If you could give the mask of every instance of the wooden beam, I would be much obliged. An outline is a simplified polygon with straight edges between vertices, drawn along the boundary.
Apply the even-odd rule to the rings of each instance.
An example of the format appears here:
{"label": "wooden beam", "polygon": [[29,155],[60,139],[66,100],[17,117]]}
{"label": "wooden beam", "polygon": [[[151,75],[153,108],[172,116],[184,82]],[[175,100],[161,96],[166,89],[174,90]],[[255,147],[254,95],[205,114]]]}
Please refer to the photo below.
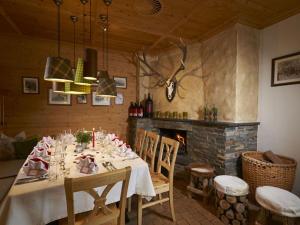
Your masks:
{"label": "wooden beam", "polygon": [[173,32],[178,28],[186,23],[194,14],[199,8],[197,6],[202,2],[200,1],[193,5],[193,7],[191,11],[190,11],[188,15],[184,16],[184,18],[181,18],[167,33],[163,35],[150,46],[149,50],[150,50],[156,47],[160,42],[166,38],[167,38],[167,35],[169,35]]}
{"label": "wooden beam", "polygon": [[21,35],[23,34],[22,32],[16,24],[10,17],[3,8],[4,7],[0,6],[0,15],[2,15],[7,22],[8,22],[15,32]]}

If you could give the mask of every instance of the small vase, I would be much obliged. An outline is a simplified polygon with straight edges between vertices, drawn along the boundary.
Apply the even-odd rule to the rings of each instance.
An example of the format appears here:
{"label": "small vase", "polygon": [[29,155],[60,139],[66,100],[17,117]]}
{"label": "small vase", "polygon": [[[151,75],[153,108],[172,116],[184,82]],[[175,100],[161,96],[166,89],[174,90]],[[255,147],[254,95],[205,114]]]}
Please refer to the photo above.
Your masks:
{"label": "small vase", "polygon": [[87,149],[87,143],[81,143],[82,149]]}

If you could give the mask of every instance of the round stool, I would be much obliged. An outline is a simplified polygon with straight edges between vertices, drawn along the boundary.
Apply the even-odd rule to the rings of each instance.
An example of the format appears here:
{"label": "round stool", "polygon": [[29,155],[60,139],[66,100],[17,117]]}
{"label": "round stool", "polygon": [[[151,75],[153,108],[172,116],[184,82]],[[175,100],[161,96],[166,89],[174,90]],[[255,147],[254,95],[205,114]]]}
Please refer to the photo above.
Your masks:
{"label": "round stool", "polygon": [[214,184],[216,191],[216,200],[217,212],[218,216],[223,223],[226,224],[239,225],[243,225],[247,223],[248,213],[248,200],[247,196],[249,192],[249,187],[247,183],[238,177],[225,175],[221,175],[214,178]]}
{"label": "round stool", "polygon": [[256,221],[256,224],[267,224],[269,217],[273,214],[279,215],[282,219],[284,225],[291,225],[295,224],[295,218],[300,216],[300,198],[290,192],[280,188],[268,186],[257,187],[255,196],[256,200],[261,207],[261,210]]}
{"label": "round stool", "polygon": [[214,176],[214,169],[210,164],[204,163],[190,163],[186,168],[190,176],[190,182],[187,188],[188,197],[190,197],[191,198],[193,193],[199,195],[203,196],[203,201],[205,202],[207,201],[212,189],[211,187],[212,185],[212,180]]}

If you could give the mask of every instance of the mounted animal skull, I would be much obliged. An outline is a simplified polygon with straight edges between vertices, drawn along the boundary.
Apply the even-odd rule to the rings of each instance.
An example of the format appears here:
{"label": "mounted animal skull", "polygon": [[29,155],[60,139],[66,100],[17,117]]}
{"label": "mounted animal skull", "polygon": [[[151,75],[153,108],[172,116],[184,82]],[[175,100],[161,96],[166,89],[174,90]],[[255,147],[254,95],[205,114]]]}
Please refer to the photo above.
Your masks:
{"label": "mounted animal skull", "polygon": [[169,102],[171,102],[174,98],[176,94],[177,86],[181,84],[179,84],[181,80],[178,81],[176,78],[177,74],[181,71],[185,70],[185,64],[187,53],[187,47],[185,43],[180,38],[180,43],[173,44],[181,50],[182,57],[180,61],[180,64],[177,70],[167,79],[160,73],[156,70],[148,63],[145,52],[142,52],[142,57],[138,54],[136,54],[137,59],[145,65],[145,66],[152,72],[144,75],[145,76],[155,76],[158,78],[156,82],[153,86],[147,88],[161,87],[165,86],[166,90],[166,97]]}

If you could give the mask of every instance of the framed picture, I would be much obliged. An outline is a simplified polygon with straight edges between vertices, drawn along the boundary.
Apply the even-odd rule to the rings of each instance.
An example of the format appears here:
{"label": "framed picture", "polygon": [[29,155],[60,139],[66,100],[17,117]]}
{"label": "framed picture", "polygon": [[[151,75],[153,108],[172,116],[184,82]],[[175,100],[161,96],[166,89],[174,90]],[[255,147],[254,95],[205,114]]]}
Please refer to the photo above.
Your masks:
{"label": "framed picture", "polygon": [[91,97],[92,95],[92,106],[109,106],[110,104],[110,98],[108,97],[96,96],[96,92],[94,91],[93,90]]}
{"label": "framed picture", "polygon": [[23,93],[26,94],[39,94],[39,78],[37,77],[22,77],[22,85]]}
{"label": "framed picture", "polygon": [[117,93],[117,95],[115,99],[115,104],[118,105],[122,105],[124,102],[124,97],[122,93]]}
{"label": "framed picture", "polygon": [[77,104],[87,104],[87,95],[78,95],[77,98]]}
{"label": "framed picture", "polygon": [[117,89],[118,88],[122,88],[126,89],[127,87],[127,78],[125,77],[113,77],[114,80],[116,84]]}
{"label": "framed picture", "polygon": [[58,93],[53,92],[53,89],[49,89],[48,92],[48,104],[53,105],[71,105],[71,96],[70,94]]}
{"label": "framed picture", "polygon": [[299,84],[300,82],[300,52],[299,52],[291,54],[272,59],[272,71],[271,86],[277,86],[295,84]]}

